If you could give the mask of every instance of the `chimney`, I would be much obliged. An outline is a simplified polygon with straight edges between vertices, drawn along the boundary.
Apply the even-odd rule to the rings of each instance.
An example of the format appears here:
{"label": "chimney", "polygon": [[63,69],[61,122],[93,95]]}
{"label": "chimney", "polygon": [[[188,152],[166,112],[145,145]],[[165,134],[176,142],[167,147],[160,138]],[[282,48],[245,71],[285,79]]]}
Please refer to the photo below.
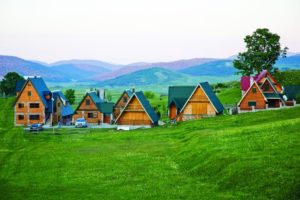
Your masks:
{"label": "chimney", "polygon": [[254,79],[251,75],[250,77],[250,86],[253,84],[254,80]]}
{"label": "chimney", "polygon": [[98,97],[102,100],[106,99],[105,98],[105,90],[103,89],[97,89],[97,91],[96,92]]}
{"label": "chimney", "polygon": [[130,89],[132,90],[132,93],[135,93],[135,88]]}

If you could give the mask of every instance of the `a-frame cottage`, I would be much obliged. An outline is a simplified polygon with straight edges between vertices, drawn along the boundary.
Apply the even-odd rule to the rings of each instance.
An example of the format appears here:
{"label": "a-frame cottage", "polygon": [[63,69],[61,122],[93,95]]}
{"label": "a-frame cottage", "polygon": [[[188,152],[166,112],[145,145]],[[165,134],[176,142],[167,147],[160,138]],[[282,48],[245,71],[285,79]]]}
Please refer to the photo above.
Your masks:
{"label": "a-frame cottage", "polygon": [[[14,117],[15,125],[30,125],[35,123],[46,124],[51,124],[52,120],[52,111],[54,112],[53,121],[55,124],[59,121],[63,123],[67,123],[72,117],[73,111],[67,100],[60,91],[53,93],[48,89],[45,83],[42,78],[38,77],[33,77],[26,80],[17,82],[16,86],[16,90],[17,98],[14,107]],[[56,104],[56,98],[64,98],[64,103],[60,104]],[[55,122],[55,114],[57,117]],[[58,109],[57,105],[61,106]],[[60,113],[56,113],[58,110]]]}
{"label": "a-frame cottage", "polygon": [[263,70],[262,72],[253,77],[249,76],[243,76],[241,79],[242,98],[238,104],[239,109],[243,111],[258,109],[277,108],[281,107],[285,105],[283,90],[283,88],[267,70]]}
{"label": "a-frame cottage", "polygon": [[85,119],[89,124],[93,124],[110,123],[113,119],[113,109],[114,103],[108,102],[106,102],[102,99],[99,96],[96,91],[91,91],[93,92],[87,92],[85,96],[84,96],[82,100],[77,107],[73,116],[75,122],[78,118],[85,118]]}
{"label": "a-frame cottage", "polygon": [[159,119],[157,115],[144,95],[143,92],[139,91],[140,92],[133,92],[130,98],[121,112],[117,118],[115,122],[117,124],[120,126],[141,127],[151,127],[157,125],[158,125],[158,121]]}
{"label": "a-frame cottage", "polygon": [[124,91],[117,101],[116,102],[114,106],[114,119],[116,119],[119,115],[120,113],[124,108],[126,104],[130,98],[134,91],[135,90],[124,90]]}
{"label": "a-frame cottage", "polygon": [[208,82],[202,82],[195,86],[173,86],[169,87],[168,101],[169,115],[170,120],[183,121],[194,119],[198,119],[203,117],[214,116],[222,113],[224,109],[223,105],[221,103],[213,91]]}

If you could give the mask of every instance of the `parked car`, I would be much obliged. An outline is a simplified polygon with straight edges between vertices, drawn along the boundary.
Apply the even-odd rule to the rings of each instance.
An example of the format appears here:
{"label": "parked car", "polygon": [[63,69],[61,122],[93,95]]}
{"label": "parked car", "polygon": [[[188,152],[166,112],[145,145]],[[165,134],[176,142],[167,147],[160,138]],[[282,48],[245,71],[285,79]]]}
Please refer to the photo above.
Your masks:
{"label": "parked car", "polygon": [[36,123],[38,124],[32,124],[30,127],[30,131],[42,131],[43,129],[43,125],[41,124]]}
{"label": "parked car", "polygon": [[76,128],[81,127],[87,127],[87,123],[85,119],[83,118],[78,118],[75,122],[75,126]]}

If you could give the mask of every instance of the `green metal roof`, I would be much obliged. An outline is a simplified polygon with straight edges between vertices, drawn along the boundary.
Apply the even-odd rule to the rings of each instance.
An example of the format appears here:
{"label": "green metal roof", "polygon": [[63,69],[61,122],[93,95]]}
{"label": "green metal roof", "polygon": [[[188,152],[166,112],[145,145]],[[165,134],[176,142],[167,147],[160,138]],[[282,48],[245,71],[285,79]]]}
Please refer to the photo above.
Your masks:
{"label": "green metal roof", "polygon": [[263,93],[267,100],[268,99],[281,99],[281,96],[277,93]]}
{"label": "green metal roof", "polygon": [[151,119],[151,120],[154,124],[158,122],[159,119],[153,108],[151,106],[149,102],[144,95],[142,91],[139,91],[134,93],[142,105],[145,110],[148,114]]}
{"label": "green metal roof", "polygon": [[[169,105],[173,102],[175,105],[178,111],[181,111],[183,107],[198,85],[196,86],[173,86],[169,87],[168,105],[171,106]],[[216,109],[218,113],[221,113],[224,109],[223,105],[221,103],[217,97],[208,83],[209,82],[201,82],[199,84],[204,91],[208,97],[210,101]]]}
{"label": "green metal roof", "polygon": [[102,113],[107,114],[111,114],[113,111],[114,103],[110,102],[100,102],[102,103],[98,103],[96,104],[99,111],[100,110]]}
{"label": "green metal roof", "polygon": [[195,86],[171,86],[169,87],[168,98],[168,107],[173,102],[175,105],[178,111],[180,111],[194,90],[195,88]]}
{"label": "green metal roof", "polygon": [[217,97],[213,91],[213,90],[209,84],[208,82],[202,82],[198,84],[202,87],[202,88],[208,97],[210,101],[216,109],[218,113],[221,113],[224,109],[224,108],[222,104]]}
{"label": "green metal roof", "polygon": [[300,95],[300,85],[290,85],[288,86],[284,86],[284,92],[288,99],[288,100],[292,100],[296,98],[297,95]]}

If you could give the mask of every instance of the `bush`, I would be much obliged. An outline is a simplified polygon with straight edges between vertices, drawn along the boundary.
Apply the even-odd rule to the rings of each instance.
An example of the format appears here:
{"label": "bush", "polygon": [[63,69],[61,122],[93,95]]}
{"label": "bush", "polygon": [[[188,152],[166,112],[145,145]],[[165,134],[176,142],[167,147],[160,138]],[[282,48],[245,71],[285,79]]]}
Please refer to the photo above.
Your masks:
{"label": "bush", "polygon": [[155,95],[153,92],[149,91],[145,91],[144,96],[145,94],[145,97],[149,99],[153,99]]}

